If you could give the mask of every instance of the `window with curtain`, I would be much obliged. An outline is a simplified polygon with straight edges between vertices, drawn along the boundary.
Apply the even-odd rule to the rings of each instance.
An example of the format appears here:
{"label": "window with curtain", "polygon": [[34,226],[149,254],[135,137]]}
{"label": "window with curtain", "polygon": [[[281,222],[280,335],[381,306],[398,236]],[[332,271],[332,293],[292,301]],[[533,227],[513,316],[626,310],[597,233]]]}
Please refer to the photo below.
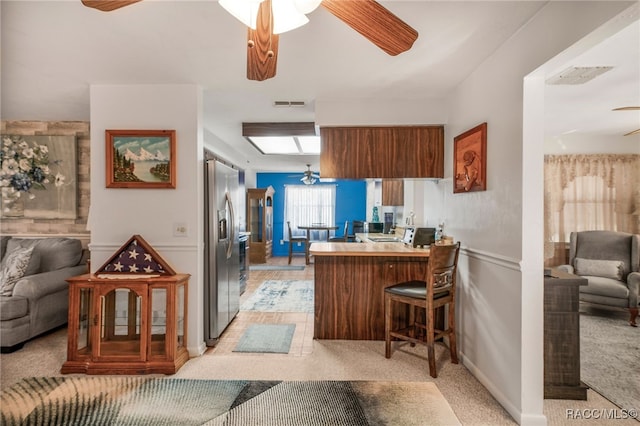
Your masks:
{"label": "window with curtain", "polygon": [[[336,185],[286,185],[284,197],[284,211],[283,234],[286,241],[288,239],[287,221],[291,222],[292,236],[306,236],[306,230],[299,230],[297,227],[301,225],[324,224],[333,225],[335,221]],[[311,231],[311,240],[320,239],[319,233],[324,231]]]}
{"label": "window with curtain", "polygon": [[640,155],[632,154],[625,155],[603,154],[594,155],[545,155],[544,175],[545,213],[545,266],[552,266],[565,263],[567,254],[570,233],[574,231],[593,230],[608,230],[635,233],[640,233]]}

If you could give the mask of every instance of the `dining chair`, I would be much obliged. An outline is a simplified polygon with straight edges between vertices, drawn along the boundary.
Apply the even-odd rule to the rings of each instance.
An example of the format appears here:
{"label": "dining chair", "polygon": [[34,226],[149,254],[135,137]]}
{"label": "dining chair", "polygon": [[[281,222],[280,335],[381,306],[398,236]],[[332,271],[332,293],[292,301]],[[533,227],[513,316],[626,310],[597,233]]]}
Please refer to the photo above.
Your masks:
{"label": "dining chair", "polygon": [[305,236],[293,236],[291,228],[290,221],[287,221],[288,231],[289,244],[288,259],[288,264],[291,264],[293,252],[293,248],[295,243],[304,243],[305,262],[308,266],[309,262],[309,239]]}
{"label": "dining chair", "polygon": [[338,236],[329,238],[328,242],[348,242],[350,241],[350,237],[348,233],[349,224],[348,220],[346,220],[344,225],[343,232],[342,236]]}
{"label": "dining chair", "polygon": [[[430,376],[437,378],[434,344],[437,339],[448,335],[451,363],[458,364],[456,341],[455,320],[455,299],[457,264],[460,246],[459,242],[451,245],[441,245],[431,244],[428,261],[426,281],[418,280],[407,281],[385,288],[385,358],[391,358],[391,342],[392,338],[408,341],[413,345],[417,343],[427,345]],[[393,320],[396,310],[403,305],[409,305],[408,325],[401,328],[394,328]],[[448,318],[443,330],[436,329],[436,309],[448,305]],[[424,310],[424,323],[420,322],[416,311],[418,307]]]}

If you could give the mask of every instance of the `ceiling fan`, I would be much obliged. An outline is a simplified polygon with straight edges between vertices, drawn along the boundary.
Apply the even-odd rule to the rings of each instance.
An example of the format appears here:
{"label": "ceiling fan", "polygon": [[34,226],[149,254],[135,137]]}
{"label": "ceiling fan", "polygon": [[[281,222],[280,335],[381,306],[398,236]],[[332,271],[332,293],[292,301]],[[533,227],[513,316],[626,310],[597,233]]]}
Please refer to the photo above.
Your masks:
{"label": "ceiling fan", "polygon": [[[320,4],[327,10],[388,54],[394,56],[410,49],[418,36],[418,32],[376,1],[372,0],[322,0]],[[284,2],[281,0],[248,0],[259,5],[254,29],[248,26],[247,59],[247,79],[261,81],[275,77],[278,52],[279,35],[274,32],[273,5]],[[102,11],[111,11],[143,0],[81,0],[85,6],[98,9]],[[224,8],[237,8],[240,0],[220,1]],[[313,3],[312,11],[321,0],[288,0],[296,4]]]}
{"label": "ceiling fan", "polygon": [[320,177],[318,174],[312,172],[310,168],[310,164],[307,164],[307,169],[308,170],[304,171],[303,177],[299,180],[302,182],[306,185],[311,185],[315,183]]}
{"label": "ceiling fan", "polygon": [[[624,107],[614,108],[613,111],[629,111],[640,110],[640,106],[628,106]],[[635,130],[634,130],[625,134],[624,135],[624,136],[628,136],[640,133],[640,128]]]}

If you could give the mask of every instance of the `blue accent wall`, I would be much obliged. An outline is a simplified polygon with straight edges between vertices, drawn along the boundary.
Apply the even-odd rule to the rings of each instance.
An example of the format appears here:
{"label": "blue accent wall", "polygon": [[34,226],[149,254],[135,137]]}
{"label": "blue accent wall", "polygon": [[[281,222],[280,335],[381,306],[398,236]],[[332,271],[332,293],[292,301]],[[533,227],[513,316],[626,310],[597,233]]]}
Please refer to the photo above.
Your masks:
{"label": "blue accent wall", "polygon": [[[257,173],[256,181],[259,188],[265,188],[270,185],[274,188],[273,207],[273,256],[288,256],[288,243],[280,245],[280,241],[284,239],[283,233],[284,213],[284,199],[285,185],[302,185],[300,177],[293,173]],[[329,183],[318,182],[313,185],[336,184],[336,225],[341,227],[336,231],[338,235],[342,235],[342,227],[347,219],[350,223],[354,220],[366,220],[366,182],[362,180],[339,180]]]}

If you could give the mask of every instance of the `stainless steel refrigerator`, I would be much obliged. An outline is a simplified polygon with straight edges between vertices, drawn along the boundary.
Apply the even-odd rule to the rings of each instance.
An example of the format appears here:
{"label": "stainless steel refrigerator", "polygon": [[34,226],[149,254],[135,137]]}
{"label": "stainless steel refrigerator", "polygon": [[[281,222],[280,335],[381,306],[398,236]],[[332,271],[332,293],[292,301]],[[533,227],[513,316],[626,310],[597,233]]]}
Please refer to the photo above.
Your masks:
{"label": "stainless steel refrigerator", "polygon": [[238,204],[239,195],[239,176],[238,171],[217,160],[205,160],[205,228],[204,315],[204,333],[205,341],[208,346],[214,346],[222,333],[239,311],[240,285],[239,244],[239,216],[235,208]]}

